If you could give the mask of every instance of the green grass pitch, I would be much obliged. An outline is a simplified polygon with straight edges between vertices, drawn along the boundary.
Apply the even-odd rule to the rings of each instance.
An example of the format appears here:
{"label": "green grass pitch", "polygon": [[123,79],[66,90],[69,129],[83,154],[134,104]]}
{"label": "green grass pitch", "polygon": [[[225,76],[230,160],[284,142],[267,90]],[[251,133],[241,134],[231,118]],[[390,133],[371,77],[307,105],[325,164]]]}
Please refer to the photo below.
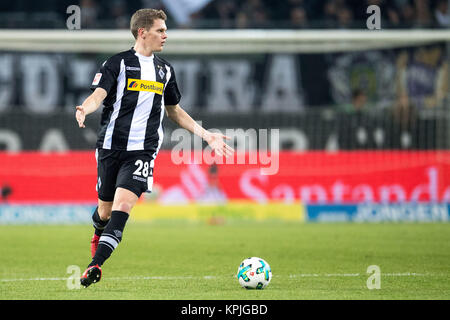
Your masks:
{"label": "green grass pitch", "polygon": [[[80,266],[82,273],[90,260],[90,240],[93,230],[90,225],[60,226],[0,226],[0,300],[35,299],[65,300],[84,299],[126,300],[131,299],[172,300],[235,300],[366,299],[374,300],[389,299],[450,299],[450,223],[378,224],[306,224],[275,221],[258,222],[242,221],[229,222],[222,225],[210,225],[200,222],[130,222],[125,228],[123,240],[111,257],[103,266],[102,281],[87,288],[69,289],[67,268],[72,265]],[[251,256],[263,257],[270,264],[273,274],[272,282],[263,290],[247,290],[240,287],[235,275],[241,260]],[[380,289],[369,290],[366,285],[370,275],[366,270],[372,264],[380,267]]]}

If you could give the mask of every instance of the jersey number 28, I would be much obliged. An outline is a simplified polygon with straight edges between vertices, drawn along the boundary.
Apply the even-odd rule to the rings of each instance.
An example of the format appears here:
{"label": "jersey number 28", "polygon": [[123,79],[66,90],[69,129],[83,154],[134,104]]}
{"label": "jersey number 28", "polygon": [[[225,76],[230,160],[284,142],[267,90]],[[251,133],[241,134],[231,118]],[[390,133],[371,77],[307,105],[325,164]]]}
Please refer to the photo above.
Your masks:
{"label": "jersey number 28", "polygon": [[145,162],[141,160],[137,160],[134,164],[138,167],[137,168],[133,173],[133,175],[143,176],[144,177],[148,177],[150,172],[150,169],[149,162]]}

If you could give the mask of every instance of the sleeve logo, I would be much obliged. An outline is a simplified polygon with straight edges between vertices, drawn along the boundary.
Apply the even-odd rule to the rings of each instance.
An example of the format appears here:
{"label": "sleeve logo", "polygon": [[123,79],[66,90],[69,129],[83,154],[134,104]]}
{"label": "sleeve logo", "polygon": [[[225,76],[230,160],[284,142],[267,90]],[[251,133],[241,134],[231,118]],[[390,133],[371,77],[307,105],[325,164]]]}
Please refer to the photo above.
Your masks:
{"label": "sleeve logo", "polygon": [[96,74],[92,83],[92,85],[98,85],[102,76],[102,73],[96,73]]}

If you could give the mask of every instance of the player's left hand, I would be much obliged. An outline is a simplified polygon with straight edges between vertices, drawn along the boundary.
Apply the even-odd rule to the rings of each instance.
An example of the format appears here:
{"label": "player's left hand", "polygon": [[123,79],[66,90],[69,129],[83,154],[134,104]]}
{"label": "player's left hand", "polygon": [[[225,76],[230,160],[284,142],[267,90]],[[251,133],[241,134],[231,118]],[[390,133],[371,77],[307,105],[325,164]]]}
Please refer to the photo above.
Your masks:
{"label": "player's left hand", "polygon": [[229,157],[230,156],[234,153],[234,149],[227,144],[224,140],[231,140],[231,138],[220,133],[215,133],[207,132],[207,133],[204,138],[207,142],[210,147],[220,156],[225,155],[225,157]]}
{"label": "player's left hand", "polygon": [[85,128],[84,122],[85,120],[85,111],[83,106],[76,106],[76,119],[80,128]]}

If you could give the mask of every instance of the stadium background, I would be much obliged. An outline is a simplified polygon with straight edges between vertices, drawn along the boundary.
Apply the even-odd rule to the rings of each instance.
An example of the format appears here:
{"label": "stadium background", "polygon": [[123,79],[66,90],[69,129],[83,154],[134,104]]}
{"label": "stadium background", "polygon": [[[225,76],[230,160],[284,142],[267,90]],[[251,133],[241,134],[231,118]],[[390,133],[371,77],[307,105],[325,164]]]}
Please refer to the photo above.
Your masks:
{"label": "stadium background", "polygon": [[[87,222],[96,199],[94,148],[100,113],[89,116],[86,130],[79,130],[74,119],[74,106],[81,103],[89,93],[88,88],[99,65],[114,52],[127,49],[132,43],[127,30],[130,15],[139,7],[163,8],[168,12],[169,42],[163,55],[174,65],[183,97],[181,105],[207,128],[234,129],[232,143],[238,152],[256,153],[266,140],[277,134],[279,169],[276,175],[262,175],[258,169],[265,166],[260,160],[237,165],[196,163],[175,165],[171,159],[171,151],[182,143],[190,144],[189,136],[178,135],[173,123],[165,119],[165,137],[155,170],[155,193],[142,199],[133,217],[143,219],[180,217],[221,221],[233,216],[264,218],[271,217],[304,221],[382,221],[386,220],[445,221],[449,219],[450,186],[449,49],[449,10],[447,1],[345,1],[341,0],[311,1],[294,0],[277,3],[259,0],[237,1],[190,1],[189,5],[175,6],[173,1],[86,1],[42,1],[39,5],[24,1],[1,4],[0,99],[0,182],[2,187],[1,224]],[[372,4],[380,6],[382,30],[367,30],[367,7]],[[67,30],[67,6],[79,5],[81,12],[81,30]],[[88,43],[86,33],[99,31],[91,36],[99,43]],[[182,42],[183,36],[194,43],[191,47]],[[393,31],[393,42],[382,35]],[[249,39],[255,35],[264,40],[254,43]],[[266,129],[269,137],[261,136],[259,129]],[[426,31],[420,38],[412,33]],[[312,33],[313,41],[304,41]],[[181,204],[190,210],[179,210]]]}
{"label": "stadium background", "polygon": [[[20,0],[0,3],[0,299],[443,299],[449,298],[450,123],[449,108],[450,17],[448,1],[430,0],[339,0],[233,1],[203,0],[67,1],[45,0],[37,2]],[[90,257],[91,217],[96,201],[96,169],[94,149],[100,113],[89,115],[85,129],[78,128],[73,109],[85,99],[98,66],[113,53],[130,48],[133,43],[127,24],[132,13],[142,7],[163,8],[168,14],[169,40],[162,55],[174,65],[182,95],[181,105],[205,127],[230,132],[237,153],[232,164],[209,165],[204,158],[207,148],[165,118],[165,139],[155,165],[154,193],[141,198],[127,225],[126,239],[104,267],[104,280],[87,290],[67,290],[68,266],[84,266]],[[263,257],[272,265],[274,277],[267,291],[249,292],[237,285],[235,272],[240,260],[252,255]],[[382,266],[382,290],[368,290],[366,270],[369,265]],[[367,7],[373,4],[380,6],[382,30],[367,30]],[[81,10],[81,30],[68,30],[68,6],[77,5]],[[193,146],[193,151],[182,154],[198,162],[176,164],[174,151]],[[263,175],[261,170],[273,164],[277,174]]]}

